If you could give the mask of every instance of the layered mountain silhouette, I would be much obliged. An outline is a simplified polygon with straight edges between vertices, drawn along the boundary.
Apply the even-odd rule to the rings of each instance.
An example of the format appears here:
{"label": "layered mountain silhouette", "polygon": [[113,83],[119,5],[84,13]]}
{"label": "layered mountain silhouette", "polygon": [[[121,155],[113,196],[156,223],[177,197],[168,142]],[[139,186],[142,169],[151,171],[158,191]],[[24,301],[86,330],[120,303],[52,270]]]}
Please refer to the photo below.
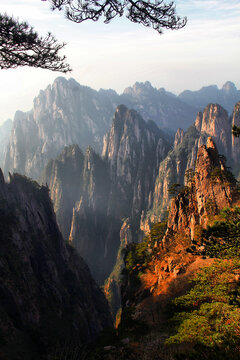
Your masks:
{"label": "layered mountain silhouette", "polygon": [[199,110],[205,108],[207,104],[211,103],[215,103],[219,104],[227,110],[231,115],[234,105],[240,100],[240,91],[236,87],[234,83],[230,81],[227,81],[220,90],[216,85],[206,86],[197,91],[192,91],[186,90],[179,94],[178,98],[191,106],[193,106]]}
{"label": "layered mountain silhouette", "polygon": [[[166,129],[171,135],[179,128],[187,129],[193,123],[198,111],[203,109],[210,102],[220,104],[231,113],[234,105],[239,99],[239,92],[231,82],[227,82],[221,90],[213,86],[214,92],[205,87],[199,91],[200,95],[196,92],[184,92],[178,96],[161,89],[154,88],[149,82],[141,83],[137,82],[133,86],[128,88],[119,96],[114,90],[102,90],[96,91],[86,86],[81,85],[73,79],[67,80],[60,76],[34,99],[33,109],[25,113],[17,110],[13,123],[11,134],[6,134],[1,127],[0,132],[8,142],[7,147],[5,143],[0,143],[0,153],[3,159],[2,164],[5,175],[10,171],[15,171],[37,179],[49,160],[57,157],[65,146],[76,144],[84,151],[90,145],[96,152],[100,153],[103,145],[103,137],[110,128],[112,119],[117,106],[123,104],[130,109],[136,109],[145,121],[153,120],[158,127]],[[209,93],[214,94],[209,97]]]}

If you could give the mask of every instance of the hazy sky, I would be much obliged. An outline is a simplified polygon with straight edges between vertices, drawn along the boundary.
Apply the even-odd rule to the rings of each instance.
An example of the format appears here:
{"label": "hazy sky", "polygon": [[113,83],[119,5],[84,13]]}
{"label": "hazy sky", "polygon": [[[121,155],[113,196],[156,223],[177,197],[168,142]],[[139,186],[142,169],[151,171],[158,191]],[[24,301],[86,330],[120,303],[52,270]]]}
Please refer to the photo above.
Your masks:
{"label": "hazy sky", "polygon": [[[161,36],[155,31],[121,18],[113,20],[110,24],[106,25],[101,22],[88,22],[81,24],[75,24],[65,19],[63,13],[49,11],[50,3],[39,0],[1,0],[1,11],[29,22],[37,31],[43,35],[50,31],[56,36],[59,42],[67,42],[64,52],[73,70],[71,74],[66,76],[75,78],[78,82],[96,89],[103,88],[113,88],[119,93],[136,82],[149,80],[156,88],[164,87],[169,91],[178,93],[186,89],[196,90],[206,85],[217,84],[220,88],[228,80],[233,81],[240,89],[240,0],[176,0],[178,15],[188,16],[188,22],[185,28],[177,31],[165,30]],[[16,110],[26,111],[31,109],[33,98],[38,95],[40,89],[45,89],[60,73],[24,67],[10,70],[0,70],[0,123],[8,118],[13,118]]]}

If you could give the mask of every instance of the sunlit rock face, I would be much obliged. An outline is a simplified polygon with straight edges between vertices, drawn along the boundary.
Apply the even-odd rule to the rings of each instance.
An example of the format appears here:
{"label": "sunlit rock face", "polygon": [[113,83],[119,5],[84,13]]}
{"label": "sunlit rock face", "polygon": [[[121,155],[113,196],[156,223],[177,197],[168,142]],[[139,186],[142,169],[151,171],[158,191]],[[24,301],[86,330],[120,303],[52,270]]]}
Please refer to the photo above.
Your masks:
{"label": "sunlit rock face", "polygon": [[66,244],[58,228],[47,188],[17,174],[10,177],[10,183],[5,183],[1,172],[0,177],[0,210],[1,214],[0,221],[0,301],[1,319],[0,323],[1,337],[0,352],[2,358],[11,360],[19,358],[19,353],[23,359],[44,359],[55,355],[56,348],[65,344],[78,345],[93,341],[102,329],[112,325],[109,310],[105,298],[93,279],[86,264],[73,248]]}
{"label": "sunlit rock face", "polygon": [[220,157],[213,139],[209,137],[206,144],[201,146],[198,151],[195,171],[191,180],[188,184],[189,188],[188,192],[184,192],[173,199],[170,207],[168,223],[168,228],[176,232],[176,231],[184,233],[192,239],[194,238],[195,229],[197,225],[205,226],[209,215],[213,212],[218,211],[226,206],[231,206],[237,195],[235,182],[231,178],[226,166],[225,161]]}
{"label": "sunlit rock face", "polygon": [[214,104],[209,104],[204,110],[203,114],[198,114],[195,124],[197,130],[202,133],[206,133],[207,135],[212,137],[217,145],[220,152],[224,152],[226,155],[231,153],[231,123],[227,113],[225,109],[223,109],[220,105]]}
{"label": "sunlit rock face", "polygon": [[175,144],[174,148],[160,164],[155,184],[155,189],[152,198],[152,202],[147,213],[145,221],[143,218],[143,224],[149,222],[154,222],[162,218],[169,204],[171,196],[168,191],[172,184],[179,184],[183,185],[186,181],[185,173],[189,169],[195,170],[197,158],[199,148],[207,142],[207,138],[211,136],[218,149],[220,154],[225,156],[235,175],[237,175],[239,170],[238,160],[237,160],[239,149],[239,139],[233,138],[231,134],[233,124],[239,124],[239,103],[236,103],[233,114],[230,118],[224,108],[217,104],[209,104],[203,111],[197,114],[195,122],[184,134],[178,130],[175,137]]}
{"label": "sunlit rock face", "polygon": [[[133,318],[146,323],[150,326],[154,326],[157,318],[162,322],[166,314],[169,304],[172,300],[189,289],[189,282],[201,267],[211,265],[215,259],[210,256],[204,256],[205,245],[201,238],[201,231],[208,226],[208,220],[213,221],[215,215],[226,206],[230,207],[239,202],[239,194],[237,190],[236,182],[229,172],[223,157],[219,155],[217,148],[212,138],[208,137],[205,145],[201,145],[197,153],[196,167],[194,172],[192,172],[186,187],[179,192],[172,200],[169,209],[167,228],[166,232],[161,240],[155,242],[154,253],[144,265],[144,270],[137,273],[141,283],[137,285],[133,272],[137,266],[133,267],[130,271],[126,271],[123,277],[121,290],[123,314],[131,307],[133,311]],[[132,263],[128,260],[128,266]]]}

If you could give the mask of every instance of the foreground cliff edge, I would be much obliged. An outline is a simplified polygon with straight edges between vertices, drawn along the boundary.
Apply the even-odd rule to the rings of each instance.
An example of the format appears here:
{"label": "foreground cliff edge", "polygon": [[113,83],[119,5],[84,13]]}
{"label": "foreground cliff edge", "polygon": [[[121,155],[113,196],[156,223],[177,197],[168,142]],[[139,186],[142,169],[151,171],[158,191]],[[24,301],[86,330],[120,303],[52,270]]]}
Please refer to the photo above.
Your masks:
{"label": "foreground cliff edge", "polygon": [[124,350],[121,342],[116,349],[112,348],[107,356],[103,354],[101,359],[159,359],[164,360],[183,359],[187,360],[198,359],[214,360],[225,359],[239,360],[240,350],[240,334],[239,330],[240,312],[240,289],[239,285],[240,271],[240,213],[238,184],[226,166],[224,158],[218,152],[212,138],[208,138],[207,143],[199,148],[195,172],[191,168],[186,174],[186,184],[172,200],[169,210],[168,219],[164,222],[155,224],[142,243],[129,244],[125,252],[125,268],[122,274],[122,317],[117,331],[118,335],[127,337],[128,343]]}
{"label": "foreground cliff edge", "polygon": [[0,175],[0,306],[0,358],[9,360],[22,359],[50,359],[57,355],[56,351],[60,348],[62,352],[68,346],[72,352],[76,345],[79,349],[84,344],[94,341],[98,335],[103,329],[112,325],[111,318],[107,303],[103,294],[93,279],[87,266],[82,259],[71,246],[65,243],[56,223],[53,207],[46,187],[41,186],[25,177],[17,174],[10,175],[10,181],[6,184],[1,170]]}

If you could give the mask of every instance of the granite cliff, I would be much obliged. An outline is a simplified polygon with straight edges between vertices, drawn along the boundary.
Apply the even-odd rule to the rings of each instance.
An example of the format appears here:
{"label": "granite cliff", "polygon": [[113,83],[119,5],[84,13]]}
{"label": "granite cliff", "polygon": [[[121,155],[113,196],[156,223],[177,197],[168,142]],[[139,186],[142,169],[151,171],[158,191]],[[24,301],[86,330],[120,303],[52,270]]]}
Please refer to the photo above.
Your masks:
{"label": "granite cliff", "polygon": [[224,207],[231,206],[237,197],[236,182],[231,172],[227,169],[225,161],[219,154],[215,144],[210,136],[207,140],[206,145],[202,145],[199,149],[197,156],[196,166],[194,171],[188,180],[186,188],[182,190],[179,195],[172,200],[170,207],[168,221],[168,229],[172,232],[178,232],[187,235],[192,241],[195,237],[195,231],[198,226],[206,227],[209,215],[213,215]]}
{"label": "granite cliff", "polygon": [[171,196],[169,189],[172,184],[180,184],[182,187],[186,182],[186,178],[185,174],[187,170],[195,169],[198,150],[202,145],[206,143],[208,136],[211,136],[217,147],[220,153],[228,159],[228,163],[232,168],[235,175],[238,175],[239,167],[237,159],[237,155],[239,150],[238,144],[239,140],[235,138],[231,135],[232,125],[239,123],[239,103],[237,103],[234,108],[232,116],[230,118],[226,111],[219,104],[209,104],[203,111],[198,113],[194,124],[184,133],[179,130],[176,134],[174,148],[160,164],[155,184],[155,189],[153,195],[153,199],[146,217],[143,216],[141,226],[142,230],[149,229],[148,223],[157,221],[162,218],[169,204]]}
{"label": "granite cliff", "polygon": [[18,174],[11,175],[9,184],[5,182],[1,171],[0,176],[0,196],[1,200],[0,209],[1,214],[0,221],[0,277],[1,281],[0,290],[0,330],[1,334],[0,353],[0,358],[9,360],[26,359],[48,359],[58,355],[55,352],[58,347],[64,351],[65,347],[74,349],[95,340],[100,331],[107,327],[111,326],[111,319],[107,303],[103,294],[94,281],[86,264],[73,248],[65,243],[57,225],[51,201],[48,194],[48,189]]}
{"label": "granite cliff", "polygon": [[163,132],[161,132],[154,122],[150,121],[146,123],[136,111],[127,109],[124,105],[118,107],[115,113],[111,130],[104,138],[104,142],[102,156],[107,163],[109,168],[112,187],[117,195],[117,199],[111,197],[110,201],[114,203],[113,211],[116,210],[120,217],[130,217],[138,226],[141,212],[148,206],[152,193],[154,182],[160,162],[165,158],[170,148],[170,144],[165,140],[166,136]]}
{"label": "granite cliff", "polygon": [[120,243],[120,231],[123,218],[129,218],[136,230],[139,226],[142,209],[147,208],[153,187],[157,169],[161,161],[166,155],[170,148],[170,144],[164,139],[164,135],[153,122],[146,123],[136,111],[128,109],[121,104],[116,110],[111,129],[104,139],[102,158],[89,146],[84,155],[77,145],[66,147],[60,156],[55,160],[50,161],[42,173],[41,180],[43,184],[48,184],[56,215],[60,228],[66,240],[70,240],[87,262],[95,278],[102,284],[113,269]]}
{"label": "granite cliff", "polygon": [[[213,259],[205,254],[205,245],[202,235],[204,230],[210,222],[214,223],[214,217],[225,207],[231,208],[239,199],[239,194],[237,190],[236,181],[226,166],[224,159],[219,155],[216,146],[210,136],[206,144],[201,146],[198,151],[195,172],[192,173],[187,185],[179,194],[172,199],[169,209],[166,232],[158,236],[152,243],[147,240],[141,244],[135,246],[138,252],[134,252],[133,248],[129,247],[125,257],[126,267],[122,289],[123,322],[131,308],[131,319],[142,321],[152,327],[156,324],[165,324],[170,300],[184,293],[189,287],[189,281],[200,268],[212,264]],[[131,267],[134,256],[137,256],[135,266]]]}
{"label": "granite cliff", "polygon": [[0,127],[0,167],[2,167],[4,161],[6,148],[8,144],[11,132],[12,124],[13,123],[11,119],[7,119]]}

